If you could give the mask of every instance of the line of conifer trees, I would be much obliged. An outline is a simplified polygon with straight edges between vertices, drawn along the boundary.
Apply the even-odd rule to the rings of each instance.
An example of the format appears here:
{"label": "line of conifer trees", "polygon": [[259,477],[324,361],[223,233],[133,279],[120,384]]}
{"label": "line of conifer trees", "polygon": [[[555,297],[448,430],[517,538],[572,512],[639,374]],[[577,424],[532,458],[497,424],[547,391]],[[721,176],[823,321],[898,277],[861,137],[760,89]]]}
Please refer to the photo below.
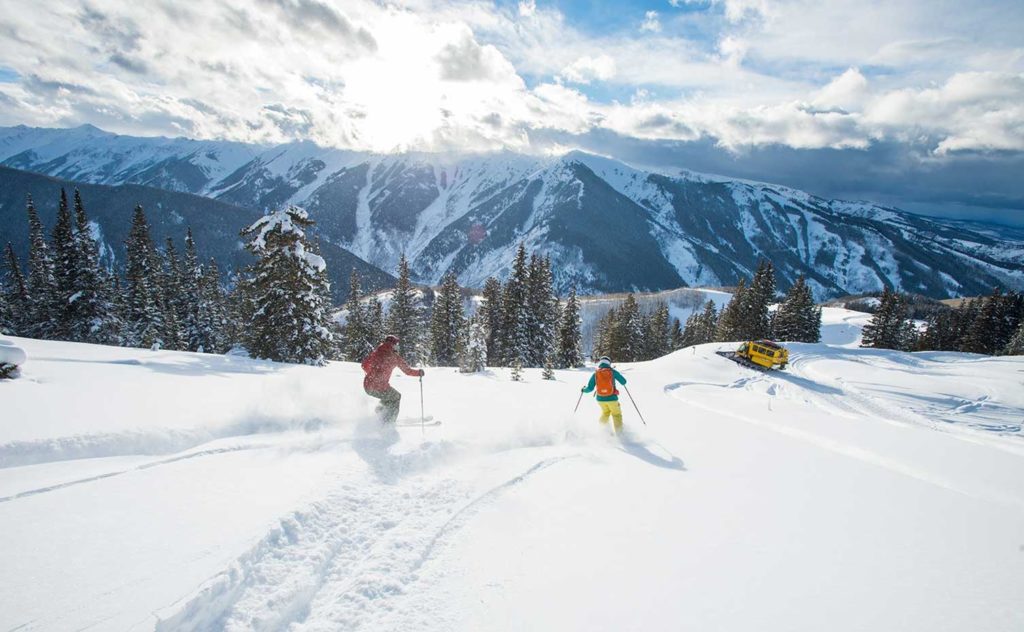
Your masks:
{"label": "line of conifer trees", "polygon": [[[813,293],[803,277],[798,278],[779,303],[776,293],[776,279],[773,265],[764,259],[750,281],[741,278],[729,302],[719,313],[713,300],[708,300],[700,310],[695,310],[682,327],[676,318],[670,324],[668,305],[662,302],[647,312],[641,311],[634,296],[629,294],[621,305],[609,311],[599,323],[594,348],[594,356],[608,355],[617,361],[633,361],[653,359],[677,349],[704,343],[770,339],[794,342],[816,342],[820,341],[821,309],[814,301]],[[770,306],[778,302],[777,310],[771,311]]]}
{"label": "line of conifer trees", "polygon": [[73,193],[73,210],[62,188],[55,223],[48,237],[31,197],[26,201],[30,240],[27,267],[23,268],[11,244],[6,244],[4,274],[0,284],[0,332],[36,338],[101,344],[216,352],[226,352],[232,335],[226,299],[214,261],[202,264],[190,230],[186,237],[183,259],[169,238],[163,250],[154,247],[142,207],[136,206],[126,247],[125,265],[121,275],[101,264],[98,244],[78,190]]}
{"label": "line of conifer trees", "polygon": [[1024,355],[1024,295],[1013,291],[1005,293],[998,289],[988,296],[967,300],[958,307],[941,310],[929,317],[922,329],[911,317],[908,296],[886,288],[870,321],[864,328],[862,346],[910,351],[957,351],[993,355],[1003,354]]}

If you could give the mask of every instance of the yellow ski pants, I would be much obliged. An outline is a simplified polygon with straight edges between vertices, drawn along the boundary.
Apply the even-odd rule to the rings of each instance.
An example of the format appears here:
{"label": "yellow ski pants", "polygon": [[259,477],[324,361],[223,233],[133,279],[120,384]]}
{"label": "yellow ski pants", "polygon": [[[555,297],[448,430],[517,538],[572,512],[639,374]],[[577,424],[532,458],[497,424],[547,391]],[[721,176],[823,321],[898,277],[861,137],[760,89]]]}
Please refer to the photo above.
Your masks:
{"label": "yellow ski pants", "polygon": [[601,424],[606,424],[611,416],[614,421],[614,428],[616,432],[622,429],[623,417],[619,401],[598,401],[602,412],[600,419]]}

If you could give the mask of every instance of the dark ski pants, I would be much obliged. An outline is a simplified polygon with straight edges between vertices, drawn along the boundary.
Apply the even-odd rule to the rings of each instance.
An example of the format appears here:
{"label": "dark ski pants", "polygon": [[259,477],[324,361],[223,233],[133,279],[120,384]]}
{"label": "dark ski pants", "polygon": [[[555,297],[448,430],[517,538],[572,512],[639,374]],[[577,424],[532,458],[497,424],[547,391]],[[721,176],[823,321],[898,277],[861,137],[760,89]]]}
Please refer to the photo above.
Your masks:
{"label": "dark ski pants", "polygon": [[401,393],[392,387],[389,387],[383,391],[367,390],[364,392],[380,401],[376,410],[382,422],[387,423],[394,423],[397,419],[399,413],[401,397]]}

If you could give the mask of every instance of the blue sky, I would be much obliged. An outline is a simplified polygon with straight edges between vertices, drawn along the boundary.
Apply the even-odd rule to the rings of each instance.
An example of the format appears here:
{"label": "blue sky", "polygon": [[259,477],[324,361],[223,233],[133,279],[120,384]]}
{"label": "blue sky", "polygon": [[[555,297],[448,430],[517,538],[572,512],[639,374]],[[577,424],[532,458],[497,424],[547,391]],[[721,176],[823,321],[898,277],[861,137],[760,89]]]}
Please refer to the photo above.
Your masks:
{"label": "blue sky", "polygon": [[925,211],[1024,224],[1024,187],[1019,176],[1024,137],[1024,1],[982,0],[968,4],[946,0],[676,0],[625,2],[499,0],[221,0],[202,3],[110,0],[42,0],[25,12],[19,0],[0,0],[0,124],[71,126],[88,123],[119,133],[219,138],[265,143],[310,140],[325,145],[377,151],[515,151],[544,154],[580,148],[648,165],[685,167],[797,186],[822,195],[871,199]]}

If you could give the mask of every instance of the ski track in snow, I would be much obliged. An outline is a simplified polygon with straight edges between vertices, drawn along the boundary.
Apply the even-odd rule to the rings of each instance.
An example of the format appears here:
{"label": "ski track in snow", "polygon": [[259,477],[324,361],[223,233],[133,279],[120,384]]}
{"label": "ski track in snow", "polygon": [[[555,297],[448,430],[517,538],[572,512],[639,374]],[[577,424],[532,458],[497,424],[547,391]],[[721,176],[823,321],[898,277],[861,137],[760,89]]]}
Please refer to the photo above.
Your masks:
{"label": "ski track in snow", "polygon": [[391,455],[387,439],[356,440],[356,452],[373,467],[370,478],[353,479],[353,472],[345,472],[325,498],[282,519],[263,539],[220,574],[207,582],[187,602],[158,611],[157,630],[239,630],[374,629],[375,618],[390,611],[386,602],[403,594],[419,579],[417,573],[453,533],[463,526],[480,507],[547,468],[578,454],[552,456],[474,496],[472,483],[448,478],[432,479],[424,477],[398,487],[399,478],[430,466],[436,459],[430,455],[431,444],[410,453]]}

